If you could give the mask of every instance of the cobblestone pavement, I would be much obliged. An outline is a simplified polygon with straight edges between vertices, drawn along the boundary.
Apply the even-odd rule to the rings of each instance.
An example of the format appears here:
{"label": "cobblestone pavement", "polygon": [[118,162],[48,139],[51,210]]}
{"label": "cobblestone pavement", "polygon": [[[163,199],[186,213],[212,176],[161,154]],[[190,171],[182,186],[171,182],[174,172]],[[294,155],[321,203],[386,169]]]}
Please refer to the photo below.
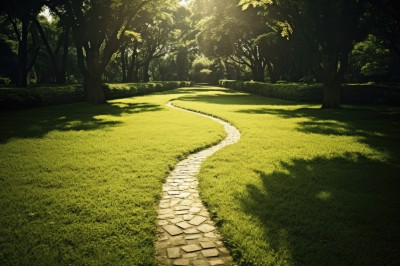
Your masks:
{"label": "cobblestone pavement", "polygon": [[240,139],[240,133],[235,127],[224,121],[214,117],[183,109],[173,106],[170,101],[167,106],[207,117],[223,125],[228,136],[220,143],[207,149],[191,155],[178,163],[176,167],[167,178],[163,188],[163,195],[159,206],[158,215],[158,238],[156,247],[157,253],[157,260],[162,265],[234,265],[231,255],[224,245],[214,223],[211,219],[209,213],[203,204],[199,196],[198,188],[198,182],[196,176],[200,169],[200,165],[206,158],[222,148],[236,142]]}

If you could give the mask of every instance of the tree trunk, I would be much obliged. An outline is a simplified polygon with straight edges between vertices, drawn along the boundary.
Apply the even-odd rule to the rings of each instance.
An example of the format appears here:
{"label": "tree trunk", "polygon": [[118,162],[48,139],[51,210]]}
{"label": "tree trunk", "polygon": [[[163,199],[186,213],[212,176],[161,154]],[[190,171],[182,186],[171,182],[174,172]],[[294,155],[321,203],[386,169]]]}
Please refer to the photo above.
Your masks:
{"label": "tree trunk", "polygon": [[267,62],[267,67],[270,80],[271,85],[272,84],[275,84],[277,81],[277,77],[276,70],[274,68],[273,64],[271,62]]}
{"label": "tree trunk", "polygon": [[[138,52],[137,50],[138,44],[135,42],[133,49],[133,52],[131,56],[130,64],[128,64],[126,78],[128,83],[129,82],[137,82],[138,80],[138,56],[137,58]],[[127,64],[129,61],[130,60],[127,60]]]}
{"label": "tree trunk", "polygon": [[121,58],[122,77],[122,82],[127,82],[127,72],[125,51],[126,47],[124,46],[120,48]]}
{"label": "tree trunk", "polygon": [[252,66],[253,80],[259,82],[264,82],[265,80],[265,67],[263,67],[263,65],[260,59],[256,59],[254,63],[252,63]]}
{"label": "tree trunk", "polygon": [[265,80],[264,69],[261,69],[257,67],[256,67],[252,70],[253,76],[253,80],[257,82],[264,82]]}
{"label": "tree trunk", "polygon": [[69,37],[70,31],[69,27],[66,27],[64,31],[63,42],[63,53],[61,65],[60,69],[58,72],[56,79],[56,83],[61,84],[65,84],[66,82],[66,75],[68,62],[69,42]]}
{"label": "tree trunk", "polygon": [[99,51],[95,48],[90,48],[86,50],[87,56],[86,55],[87,67],[87,75],[85,78],[85,88],[87,96],[87,101],[93,103],[105,103],[106,101],[105,95],[103,90],[102,81],[102,74],[100,60],[100,56]]}
{"label": "tree trunk", "polygon": [[341,85],[336,83],[328,83],[324,82],[323,85],[323,98],[322,109],[339,109],[341,104]]}
{"label": "tree trunk", "polygon": [[21,35],[21,39],[19,43],[18,52],[18,78],[17,87],[27,87],[28,83],[27,84],[28,74],[28,25],[28,21],[24,19],[24,20],[21,21],[22,27]]}
{"label": "tree trunk", "polygon": [[143,76],[143,81],[145,82],[149,82],[150,77],[149,73],[149,69],[150,61],[146,61],[145,63],[144,61]]}
{"label": "tree trunk", "polygon": [[322,109],[336,109],[340,108],[341,102],[341,82],[340,73],[338,73],[338,55],[331,55],[329,54],[324,56],[324,65],[322,69],[323,92],[323,96]]}
{"label": "tree trunk", "polygon": [[85,86],[84,84],[87,93],[86,98],[87,96],[87,101],[91,103],[105,103],[106,101],[105,96],[102,85],[101,75],[98,75],[98,73],[95,75],[91,75],[86,78],[85,79]]}

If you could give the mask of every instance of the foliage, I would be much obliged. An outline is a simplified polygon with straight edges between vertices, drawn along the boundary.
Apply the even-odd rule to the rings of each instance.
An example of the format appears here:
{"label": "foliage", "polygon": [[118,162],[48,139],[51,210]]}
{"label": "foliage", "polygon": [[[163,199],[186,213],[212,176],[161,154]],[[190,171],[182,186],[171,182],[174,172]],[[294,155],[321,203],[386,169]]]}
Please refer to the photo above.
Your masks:
{"label": "foliage", "polygon": [[350,56],[350,69],[356,73],[350,73],[357,77],[362,76],[371,79],[384,76],[388,73],[388,69],[390,60],[389,55],[389,49],[385,48],[382,41],[378,40],[375,36],[369,35],[366,40],[355,44]]}
{"label": "foliage", "polygon": [[[366,12],[367,1],[350,0],[330,1],[331,0],[318,1],[304,0],[290,1],[286,0],[274,1],[242,0],[241,3],[245,10],[249,5],[258,6],[262,6],[265,10],[264,15],[274,17],[282,22],[283,29],[290,39],[292,33],[300,36],[303,41],[302,46],[307,50],[309,58],[312,58],[314,69],[319,76],[323,84],[323,91],[322,108],[340,108],[340,87],[344,80],[344,76],[347,70],[348,60],[348,56],[351,51],[353,43],[359,36],[361,25]],[[290,26],[290,30],[286,29]]]}
{"label": "foliage", "polygon": [[[20,109],[51,105],[66,104],[80,102],[85,99],[83,85],[66,85],[56,86],[52,85],[50,86],[42,86],[30,88],[0,88],[0,110]],[[110,84],[105,84],[103,88],[105,94],[108,100],[142,95],[184,87],[192,86],[192,82],[180,81],[170,81],[164,82],[143,83]]]}
{"label": "foliage", "polygon": [[[251,93],[263,96],[284,99],[293,101],[313,103],[317,103],[321,102],[322,96],[322,85],[318,84],[310,85],[302,83],[291,83],[275,84],[256,82],[246,82],[230,80],[220,80],[220,86],[234,90],[237,90]],[[397,83],[392,86],[383,84],[368,83],[364,84],[344,84],[341,91],[343,103],[348,104],[374,104],[391,105],[400,106],[400,90]]]}

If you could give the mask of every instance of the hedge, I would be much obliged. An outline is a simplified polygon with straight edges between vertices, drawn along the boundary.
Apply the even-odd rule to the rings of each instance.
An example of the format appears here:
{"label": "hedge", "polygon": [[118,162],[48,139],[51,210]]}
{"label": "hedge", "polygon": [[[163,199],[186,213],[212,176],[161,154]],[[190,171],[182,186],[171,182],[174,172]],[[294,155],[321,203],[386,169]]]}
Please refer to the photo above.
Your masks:
{"label": "hedge", "polygon": [[193,82],[189,81],[156,81],[158,82],[140,83],[131,83],[109,84],[104,84],[104,91],[108,100],[114,99],[123,98],[148,94],[154,92],[158,92],[170,90],[182,87],[189,87],[193,86]]}
{"label": "hedge", "polygon": [[[249,81],[247,82],[231,80],[220,80],[219,85],[226,88],[255,94],[268,97],[279,98],[294,101],[313,103],[322,103],[322,84],[316,84],[310,85],[298,83],[289,83],[273,84]],[[382,84],[368,83],[366,84],[343,84],[341,93],[342,97],[342,103],[347,104],[372,104],[393,105],[397,106],[400,105],[400,85],[388,85]]]}
{"label": "hedge", "polygon": [[[68,85],[52,85],[36,87],[22,88],[0,88],[0,110],[23,109],[44,106],[73,103],[78,102],[85,101],[85,95],[83,86],[79,84],[72,84]],[[193,86],[193,83],[189,81],[158,81],[160,82],[138,83],[106,84],[103,85],[103,87],[107,100],[136,96],[174,89],[181,87],[186,87]]]}

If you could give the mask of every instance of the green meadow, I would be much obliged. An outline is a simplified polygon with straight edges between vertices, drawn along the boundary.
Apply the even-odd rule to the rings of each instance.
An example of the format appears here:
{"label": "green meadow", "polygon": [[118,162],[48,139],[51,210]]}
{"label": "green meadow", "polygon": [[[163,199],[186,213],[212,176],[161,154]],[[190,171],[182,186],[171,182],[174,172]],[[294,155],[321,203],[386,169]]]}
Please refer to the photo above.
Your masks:
{"label": "green meadow", "polygon": [[112,101],[106,105],[94,105],[85,103],[1,113],[0,150],[0,265],[143,265],[154,264],[157,208],[163,182],[169,172],[179,160],[190,153],[219,141],[225,136],[222,126],[202,117],[171,109],[165,105],[176,92]]}
{"label": "green meadow", "polygon": [[400,109],[390,107],[348,106],[338,110],[321,110],[318,106],[256,96],[215,87],[194,87],[175,90],[146,96],[112,101],[105,105],[95,105],[83,103],[0,113],[0,265],[154,265],[157,208],[163,181],[176,163],[190,153],[218,142],[226,136],[222,126],[206,118],[166,107],[168,101],[175,98],[175,105],[211,114],[223,118],[237,127],[241,133],[241,141],[219,151],[206,160],[199,175],[201,196],[211,212],[229,248],[239,265],[396,265],[400,260],[399,240],[400,236],[400,156]]}
{"label": "green meadow", "polygon": [[241,140],[236,144],[225,148],[206,160],[199,175],[201,196],[213,214],[222,234],[230,246],[239,264],[244,265],[395,265],[400,263],[399,247],[400,231],[400,108],[348,106],[338,110],[321,110],[319,105],[301,104],[213,88],[207,95],[192,95],[177,101],[176,105],[209,113],[229,121],[241,131]]}

